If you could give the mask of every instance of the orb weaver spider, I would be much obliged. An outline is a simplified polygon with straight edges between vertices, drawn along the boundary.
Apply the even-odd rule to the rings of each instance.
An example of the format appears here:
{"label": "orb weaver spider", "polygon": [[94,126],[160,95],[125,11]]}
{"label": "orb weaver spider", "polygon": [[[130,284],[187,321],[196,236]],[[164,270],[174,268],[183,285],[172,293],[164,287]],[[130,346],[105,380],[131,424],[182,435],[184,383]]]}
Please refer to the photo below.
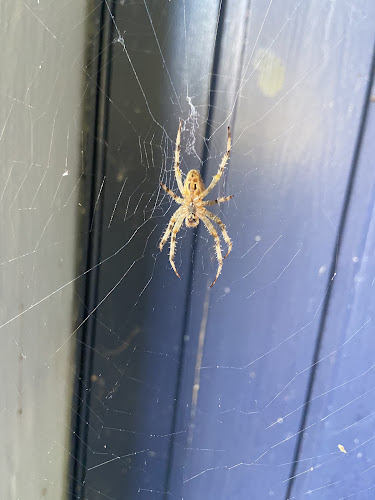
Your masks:
{"label": "orb weaver spider", "polygon": [[228,249],[224,259],[228,256],[232,248],[232,243],[229,237],[224,224],[218,216],[207,210],[206,206],[211,206],[228,201],[234,196],[232,195],[211,200],[204,200],[221,178],[230,153],[231,145],[231,139],[230,126],[228,130],[227,148],[220,165],[218,171],[207,188],[205,186],[202,178],[200,174],[197,170],[190,170],[183,184],[180,166],[180,152],[181,130],[182,123],[180,120],[176,141],[174,167],[175,176],[179,190],[182,196],[178,196],[160,181],[161,186],[166,192],[177,204],[181,205],[173,214],[166,228],[159,245],[160,252],[171,234],[170,252],[169,257],[170,263],[176,275],[180,278],[176,268],[174,260],[176,245],[176,237],[184,221],[187,227],[197,227],[201,220],[215,241],[215,247],[218,264],[218,268],[216,276],[211,286],[215,284],[221,272],[223,265],[223,260],[219,237],[213,223],[214,222],[218,225],[222,233],[223,238],[227,245]]}

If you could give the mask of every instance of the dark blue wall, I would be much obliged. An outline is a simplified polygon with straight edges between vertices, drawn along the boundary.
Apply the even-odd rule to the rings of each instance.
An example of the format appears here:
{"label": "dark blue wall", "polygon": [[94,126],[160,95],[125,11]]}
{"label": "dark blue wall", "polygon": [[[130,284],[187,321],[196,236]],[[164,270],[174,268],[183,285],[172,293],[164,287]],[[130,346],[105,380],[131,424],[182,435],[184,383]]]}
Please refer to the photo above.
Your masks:
{"label": "dark blue wall", "polygon": [[[137,499],[174,498],[187,500],[226,499],[304,498],[310,492],[312,499],[373,498],[375,486],[374,473],[366,470],[374,464],[374,344],[372,316],[374,309],[374,152],[375,118],[369,83],[374,63],[375,5],[373,1],[347,2],[270,2],[242,0],[235,2],[150,2],[146,3],[116,3],[116,27],[124,34],[126,49],[119,43],[112,45],[106,153],[106,176],[101,232],[100,259],[111,258],[100,265],[96,304],[111,292],[94,314],[95,343],[93,355],[85,498]],[[160,255],[157,243],[175,207],[159,190],[159,179],[177,189],[172,170],[174,142],[180,117],[185,121],[182,136],[182,169],[200,168],[206,182],[215,174],[226,145],[226,126],[231,125],[234,143],[227,171],[209,198],[233,194],[235,199],[212,210],[224,220],[234,245],[215,287],[208,289],[217,269],[212,238],[201,224],[197,231],[182,229],[179,235],[176,262],[182,280],[177,279],[168,263],[168,244]],[[124,179],[128,178],[112,221],[113,209]],[[199,117],[196,122],[187,98],[191,98]],[[186,148],[192,136],[196,139],[194,153]]]}

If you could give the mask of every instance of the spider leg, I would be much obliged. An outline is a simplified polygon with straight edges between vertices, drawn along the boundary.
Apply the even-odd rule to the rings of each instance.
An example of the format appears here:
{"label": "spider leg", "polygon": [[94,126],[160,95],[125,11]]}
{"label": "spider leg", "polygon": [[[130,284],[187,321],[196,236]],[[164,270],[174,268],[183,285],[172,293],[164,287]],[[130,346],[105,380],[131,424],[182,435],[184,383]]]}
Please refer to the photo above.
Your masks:
{"label": "spider leg", "polygon": [[160,251],[162,251],[163,247],[168,239],[172,229],[179,217],[181,213],[182,209],[182,206],[175,211],[170,220],[166,228],[162,238],[160,242],[159,247]]}
{"label": "spider leg", "polygon": [[176,244],[176,237],[179,230],[180,230],[185,217],[185,213],[181,213],[178,217],[174,226],[173,229],[171,237],[170,252],[169,257],[170,263],[176,275],[180,278],[180,276],[177,271],[174,260]]}
{"label": "spider leg", "polygon": [[168,194],[174,199],[177,203],[182,204],[182,200],[183,201],[181,197],[179,197],[164,184],[161,181],[160,184],[162,187],[166,192]]}
{"label": "spider leg", "polygon": [[180,163],[180,151],[181,129],[182,123],[180,119],[177,135],[175,151],[174,170],[177,183],[179,189],[181,193],[182,195],[183,193],[183,184],[181,171],[179,167]]}
{"label": "spider leg", "polygon": [[232,242],[226,230],[226,226],[225,225],[218,216],[214,214],[207,210],[206,211],[206,216],[218,224],[222,232],[223,237],[228,247],[228,249],[227,253],[224,257],[224,259],[227,257],[232,249]]}
{"label": "spider leg", "polygon": [[211,288],[215,284],[221,272],[223,265],[223,261],[220,244],[220,240],[218,234],[213,225],[211,221],[204,215],[200,217],[205,226],[209,232],[213,237],[215,241],[215,246],[216,254],[218,262],[218,268],[216,276],[212,284],[211,283]]}
{"label": "spider leg", "polygon": [[222,197],[214,200],[210,200],[204,201],[202,202],[203,206],[211,206],[228,201],[234,197],[234,195],[229,195],[231,196]]}
{"label": "spider leg", "polygon": [[219,169],[217,173],[213,178],[210,184],[201,195],[201,199],[203,199],[214,187],[220,179],[223,173],[224,169],[225,166],[228,160],[231,148],[231,138],[230,127],[228,127],[227,149],[222,159]]}

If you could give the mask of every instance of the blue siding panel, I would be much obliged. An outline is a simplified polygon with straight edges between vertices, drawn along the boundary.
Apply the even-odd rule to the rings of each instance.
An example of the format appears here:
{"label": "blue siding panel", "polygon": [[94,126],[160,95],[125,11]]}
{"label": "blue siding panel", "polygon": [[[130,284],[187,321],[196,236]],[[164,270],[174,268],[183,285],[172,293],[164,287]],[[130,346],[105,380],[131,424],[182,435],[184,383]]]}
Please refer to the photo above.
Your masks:
{"label": "blue siding panel", "polygon": [[[170,78],[166,72],[143,3],[121,4],[115,21],[127,32],[127,47],[137,64],[136,70],[148,98],[146,103],[120,45],[114,51],[111,97],[116,105],[109,116],[108,173],[104,190],[106,205],[104,220],[109,221],[124,176],[130,177],[122,196],[130,202],[127,221],[117,215],[110,228],[103,225],[102,256],[114,255],[100,267],[99,300],[126,275],[96,313],[97,344],[94,356],[94,374],[102,382],[94,384],[90,424],[87,488],[93,495],[99,491],[111,498],[231,499],[301,498],[314,489],[316,498],[335,499],[371,486],[371,474],[366,474],[364,460],[374,463],[370,440],[358,457],[356,446],[372,438],[373,363],[371,358],[374,276],[374,177],[373,160],[374,115],[370,113],[341,248],[336,247],[364,107],[375,36],[375,3],[364,0],[356,8],[350,2],[312,1],[263,2],[263,0],[203,3],[165,2],[150,13],[162,44]],[[235,199],[212,210],[223,219],[234,246],[214,287],[209,289],[217,268],[213,240],[201,223],[197,232],[183,229],[179,235],[176,261],[181,280],[170,270],[167,245],[160,255],[156,243],[175,208],[166,198],[159,207],[159,175],[173,188],[173,147],[179,118],[189,118],[196,142],[192,149],[188,130],[182,130],[182,170],[200,167],[206,183],[216,172],[226,145],[227,125],[233,129],[233,147],[228,168],[209,198],[233,194]],[[143,147],[155,133],[155,160],[150,162]],[[107,446],[116,461],[106,471],[101,453]],[[155,214],[144,223],[150,197],[156,204]],[[312,379],[314,354],[321,341],[316,378]],[[197,123],[185,95],[192,98],[198,112]],[[314,401],[305,406],[312,382]],[[329,270],[337,260],[337,274],[333,280]],[[307,431],[300,432],[307,411]],[[320,337],[324,313],[328,312],[323,333]],[[141,112],[134,112],[134,102],[139,103]],[[341,443],[349,453],[339,451]]]}
{"label": "blue siding panel", "polygon": [[[317,368],[317,373],[308,414],[300,459],[307,457],[319,457],[301,463],[297,471],[297,475],[312,466],[315,470],[298,478],[291,493],[298,498],[306,491],[319,489],[315,494],[315,498],[338,498],[357,493],[359,499],[374,499],[375,480],[372,466],[375,458],[374,437],[375,407],[374,318],[375,308],[374,295],[375,261],[375,222],[374,218],[375,198],[374,146],[375,128],[375,104],[364,102],[369,108],[366,125],[343,233],[342,242],[337,258],[337,268]],[[348,454],[339,452],[338,444],[343,445]]]}
{"label": "blue siding panel", "polygon": [[[224,189],[221,185],[214,193],[235,194],[235,199],[220,210],[234,243],[233,252],[225,262],[222,274],[209,297],[206,291],[216,267],[212,239],[200,227],[195,264],[180,400],[180,416],[176,430],[187,429],[190,441],[178,444],[176,463],[183,467],[183,489],[178,490],[183,498],[257,498],[285,498],[299,436],[300,426],[325,299],[331,283],[330,266],[335,257],[337,233],[343,209],[366,91],[366,80],[359,73],[368,75],[372,53],[374,6],[367,3],[368,14],[351,21],[351,7],[342,3],[317,9],[317,3],[301,6],[295,12],[296,2],[286,2],[273,9],[271,18],[266,17],[267,4],[253,1],[245,64],[252,58],[254,44],[267,47],[288,17],[293,13],[294,21],[271,48],[284,61],[286,72],[284,87],[272,101],[261,93],[256,71],[240,92],[250,100],[239,99],[234,126],[234,145]],[[213,116],[213,127],[220,125],[231,107],[218,100]],[[229,42],[222,53],[219,75],[232,74]],[[214,151],[225,145],[225,126],[212,137]],[[215,173],[219,159],[216,155],[206,166],[208,178]],[[199,362],[199,339],[204,343],[202,364],[198,375],[196,367]],[[196,408],[193,412],[194,386],[199,381],[199,390]],[[227,79],[223,76],[222,90],[224,95],[229,95]],[[202,318],[206,300],[208,313],[205,327]],[[320,454],[310,450],[297,460]],[[290,413],[281,424],[271,425]],[[265,18],[265,22],[259,37],[259,27]],[[329,13],[331,17],[329,26],[326,21]],[[305,493],[303,488],[295,498]]]}

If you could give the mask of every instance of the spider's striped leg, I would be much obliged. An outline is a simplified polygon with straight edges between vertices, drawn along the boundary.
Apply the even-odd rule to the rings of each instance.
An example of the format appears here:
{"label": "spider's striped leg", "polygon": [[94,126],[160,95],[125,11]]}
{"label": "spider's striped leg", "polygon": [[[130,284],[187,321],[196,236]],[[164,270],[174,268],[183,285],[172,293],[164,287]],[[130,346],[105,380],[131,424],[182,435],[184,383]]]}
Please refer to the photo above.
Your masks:
{"label": "spider's striped leg", "polygon": [[223,197],[213,200],[202,201],[203,206],[211,206],[222,203],[228,201],[234,197],[234,195],[230,195],[230,196]]}
{"label": "spider's striped leg", "polygon": [[212,284],[211,283],[211,287],[215,284],[221,272],[223,265],[223,261],[220,244],[220,240],[218,234],[210,220],[209,220],[207,216],[202,216],[200,217],[207,229],[213,237],[215,241],[215,246],[216,254],[218,262],[218,268],[216,276]]}
{"label": "spider's striped leg", "polygon": [[226,226],[225,225],[218,216],[214,214],[207,210],[206,211],[206,216],[218,224],[222,232],[223,237],[228,247],[228,249],[227,253],[224,257],[224,259],[227,257],[232,249],[232,242],[226,230]]}
{"label": "spider's striped leg", "polygon": [[182,123],[180,119],[177,135],[175,151],[174,170],[177,183],[179,189],[181,193],[182,195],[183,193],[183,184],[181,171],[179,167],[180,163],[180,151],[181,129]]}
{"label": "spider's striped leg", "polygon": [[207,196],[208,193],[212,190],[219,180],[223,174],[224,168],[228,160],[231,148],[231,138],[230,127],[228,127],[228,132],[227,149],[222,159],[218,172],[213,178],[210,184],[201,195],[202,199]]}
{"label": "spider's striped leg", "polygon": [[161,181],[160,184],[162,187],[166,192],[168,194],[179,204],[182,204],[182,198],[177,196],[177,195],[164,184]]}
{"label": "spider's striped leg", "polygon": [[182,210],[182,207],[181,207],[175,211],[170,220],[168,224],[161,240],[159,246],[160,251],[162,251],[163,247],[168,239],[172,229],[178,218]]}
{"label": "spider's striped leg", "polygon": [[180,278],[180,276],[177,271],[174,260],[176,244],[176,237],[179,230],[180,230],[185,217],[185,213],[181,213],[178,217],[178,218],[173,228],[171,238],[170,248],[170,252],[169,257],[170,263],[176,275]]}

